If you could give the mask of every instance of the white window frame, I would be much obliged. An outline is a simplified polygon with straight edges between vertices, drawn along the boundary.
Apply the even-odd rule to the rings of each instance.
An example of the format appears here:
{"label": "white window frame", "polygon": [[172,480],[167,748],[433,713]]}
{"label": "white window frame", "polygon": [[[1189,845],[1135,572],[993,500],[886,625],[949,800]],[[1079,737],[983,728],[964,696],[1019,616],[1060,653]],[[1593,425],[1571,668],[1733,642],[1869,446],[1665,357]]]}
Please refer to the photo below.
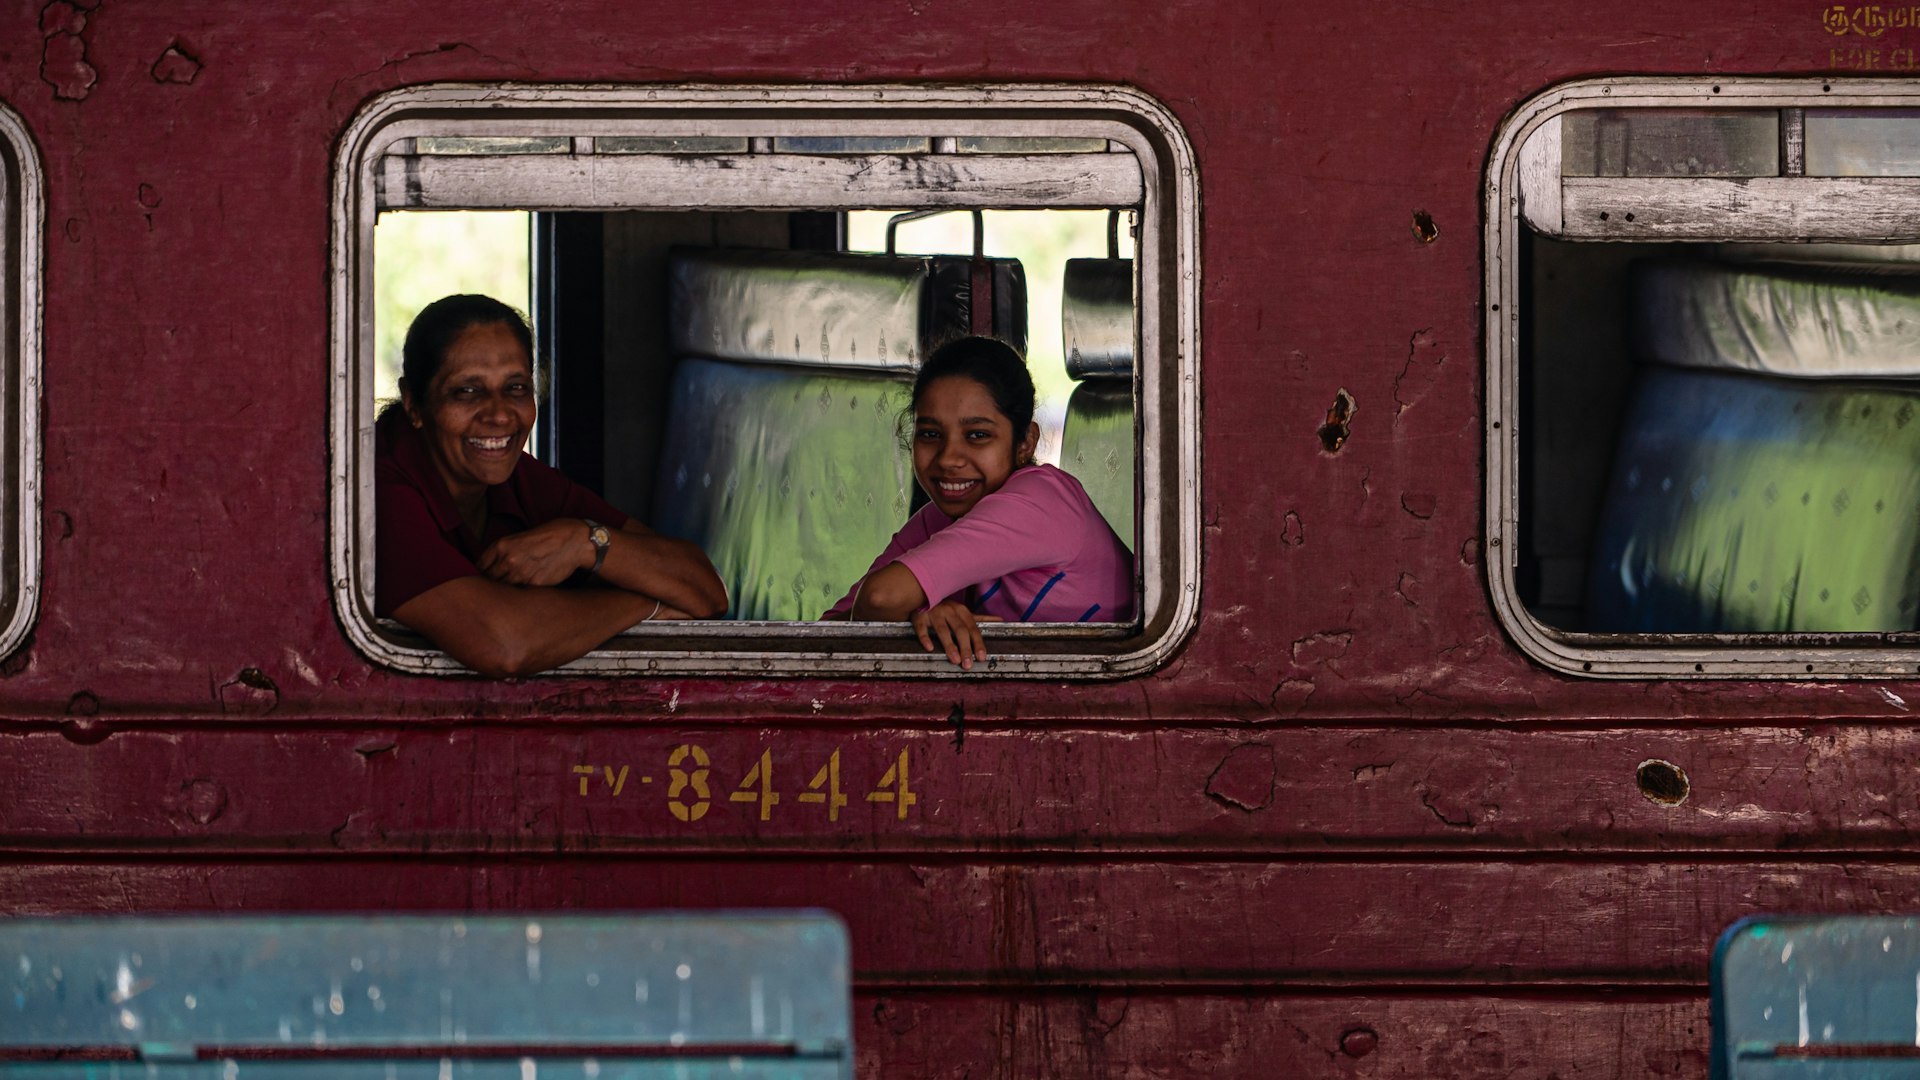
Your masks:
{"label": "white window frame", "polygon": [[[361,110],[340,139],[334,165],[331,209],[330,565],[336,612],[352,643],[377,664],[415,674],[459,674],[467,670],[400,624],[373,616],[373,225],[381,206],[558,211],[628,209],[835,209],[930,206],[1021,209],[1139,202],[1136,383],[1139,443],[1141,615],[1132,626],[996,626],[988,629],[992,660],[968,673],[923,650],[896,624],[717,621],[642,625],[558,671],[595,674],[1117,678],[1152,670],[1170,658],[1197,622],[1200,578],[1199,198],[1196,159],[1182,129],[1167,108],[1135,89],[1112,85],[859,86],[427,84],[385,92]],[[581,156],[566,176],[527,157],[438,157],[410,175],[394,170],[387,153],[405,140],[439,136],[746,136],[927,135],[945,126],[967,135],[1105,138],[1118,151],[1039,162],[1030,177],[972,176],[957,168],[933,184],[896,169],[886,188],[858,183],[844,159],[811,158],[770,186],[771,172],[748,167],[689,186],[685,166],[662,155]],[[499,176],[525,168],[536,178],[500,182]]]}
{"label": "white window frame", "polygon": [[[1495,611],[1502,625],[1527,656],[1556,671],[1593,678],[1722,678],[1839,679],[1911,677],[1920,672],[1920,633],[1804,633],[1621,634],[1568,632],[1543,623],[1528,611],[1518,590],[1521,453],[1519,376],[1523,311],[1518,252],[1522,231],[1529,224],[1546,234],[1577,240],[1920,242],[1920,177],[1817,178],[1794,175],[1744,180],[1678,177],[1561,178],[1557,140],[1529,141],[1536,132],[1553,132],[1563,114],[1582,108],[1726,108],[1731,109],[1920,108],[1920,82],[1882,79],[1689,77],[1590,78],[1554,86],[1523,103],[1505,120],[1494,141],[1485,180],[1484,317],[1486,427],[1485,562]],[[1791,123],[1783,125],[1785,142],[1794,137]],[[1786,156],[1782,172],[1796,172]]]}
{"label": "white window frame", "polygon": [[0,386],[4,386],[4,408],[0,410],[0,521],[7,521],[5,550],[0,552],[0,656],[10,655],[25,643],[37,618],[41,578],[42,513],[39,488],[42,471],[40,424],[45,214],[45,179],[38,151],[21,117],[0,103],[0,339]]}

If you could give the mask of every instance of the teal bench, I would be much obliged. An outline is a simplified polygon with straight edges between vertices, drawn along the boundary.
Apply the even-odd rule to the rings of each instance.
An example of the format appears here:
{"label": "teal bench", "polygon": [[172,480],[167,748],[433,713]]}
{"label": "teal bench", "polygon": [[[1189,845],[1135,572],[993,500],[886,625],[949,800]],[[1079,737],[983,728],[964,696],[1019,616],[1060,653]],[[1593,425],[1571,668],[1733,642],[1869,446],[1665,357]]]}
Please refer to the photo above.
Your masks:
{"label": "teal bench", "polygon": [[822,912],[448,917],[256,917],[21,919],[0,923],[0,953],[8,992],[0,1004],[0,1075],[38,1080],[151,1076],[160,1080],[358,1078],[655,1080],[851,1078],[849,946],[843,924]]}
{"label": "teal bench", "polygon": [[1713,1080],[1913,1080],[1920,1077],[1920,918],[1875,916],[1838,916],[1811,918],[1754,918],[1736,924],[1723,934],[1714,951],[1711,975],[1712,1057]]}

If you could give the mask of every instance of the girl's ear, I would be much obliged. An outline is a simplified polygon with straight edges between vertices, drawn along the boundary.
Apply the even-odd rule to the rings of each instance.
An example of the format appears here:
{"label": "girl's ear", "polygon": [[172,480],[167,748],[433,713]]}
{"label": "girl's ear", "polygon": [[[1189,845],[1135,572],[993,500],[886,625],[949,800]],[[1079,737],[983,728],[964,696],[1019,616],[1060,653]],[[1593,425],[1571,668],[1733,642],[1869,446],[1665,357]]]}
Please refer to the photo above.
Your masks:
{"label": "girl's ear", "polygon": [[1034,463],[1040,431],[1037,421],[1029,424],[1025,437],[1018,446],[1015,457],[1016,464],[1020,466],[1030,465]]}
{"label": "girl's ear", "polygon": [[398,388],[400,393],[402,406],[412,426],[417,429],[423,427],[424,420],[408,381],[403,378],[398,381]]}

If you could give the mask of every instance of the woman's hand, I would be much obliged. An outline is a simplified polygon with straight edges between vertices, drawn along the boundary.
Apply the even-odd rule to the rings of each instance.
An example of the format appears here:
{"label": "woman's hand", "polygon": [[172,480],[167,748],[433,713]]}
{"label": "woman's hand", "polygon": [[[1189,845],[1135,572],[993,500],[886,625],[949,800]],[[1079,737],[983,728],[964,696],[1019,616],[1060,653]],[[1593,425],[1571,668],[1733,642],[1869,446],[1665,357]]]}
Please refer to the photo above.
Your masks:
{"label": "woman's hand", "polygon": [[559,518],[528,530],[501,538],[486,549],[477,561],[478,569],[488,577],[507,584],[527,586],[551,586],[565,582],[574,572],[592,567],[595,553],[584,519]]}
{"label": "woman's hand", "polygon": [[949,661],[970,671],[976,660],[985,661],[988,655],[978,623],[1003,621],[997,617],[974,614],[965,604],[954,601],[946,601],[932,607],[914,611],[908,618],[924,648],[930,652],[935,651],[937,638]]}

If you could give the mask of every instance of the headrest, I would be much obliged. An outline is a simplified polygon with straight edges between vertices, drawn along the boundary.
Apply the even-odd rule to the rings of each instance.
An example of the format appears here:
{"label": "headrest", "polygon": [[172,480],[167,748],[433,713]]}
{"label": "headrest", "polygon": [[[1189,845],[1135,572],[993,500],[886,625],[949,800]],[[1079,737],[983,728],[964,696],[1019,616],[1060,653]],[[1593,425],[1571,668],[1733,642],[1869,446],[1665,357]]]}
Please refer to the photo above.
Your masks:
{"label": "headrest", "polygon": [[1068,374],[1075,379],[1102,377],[1130,377],[1133,371],[1135,348],[1133,261],[1125,259],[1071,259],[1065,263],[1062,302],[1062,342]]}
{"label": "headrest", "polygon": [[669,256],[670,345],[676,355],[740,361],[899,370],[917,368],[926,316],[928,266],[926,258],[767,249],[677,248]]}
{"label": "headrest", "polygon": [[1636,353],[1643,359],[1709,370],[1739,370],[1783,376],[1820,378],[1920,376],[1920,276],[1915,267],[1768,263],[1733,264],[1692,260],[1650,260],[1634,264],[1631,274],[1631,327]]}

